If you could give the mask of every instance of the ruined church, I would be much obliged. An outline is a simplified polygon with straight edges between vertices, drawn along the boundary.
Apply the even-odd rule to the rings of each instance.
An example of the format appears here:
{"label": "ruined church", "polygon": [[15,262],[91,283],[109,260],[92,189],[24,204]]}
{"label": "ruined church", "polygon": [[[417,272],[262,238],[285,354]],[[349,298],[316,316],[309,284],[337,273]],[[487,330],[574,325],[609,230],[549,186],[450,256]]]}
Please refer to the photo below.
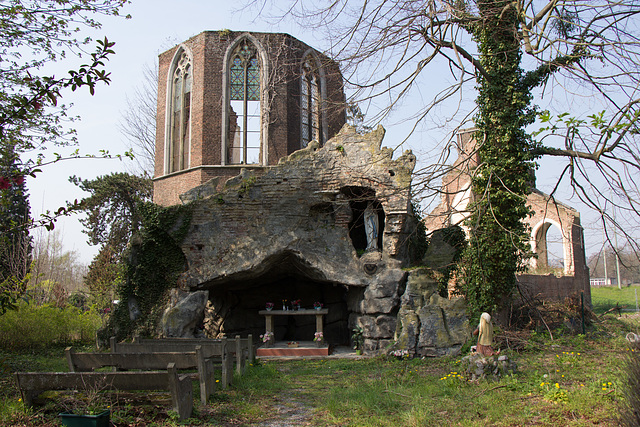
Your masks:
{"label": "ruined church", "polygon": [[[185,292],[206,294],[204,329],[208,337],[263,334],[266,320],[259,312],[269,303],[280,309],[296,300],[305,309],[319,302],[327,311],[324,321],[324,338],[330,344],[349,344],[353,327],[362,326],[365,351],[383,351],[395,342],[417,355],[455,354],[470,336],[463,300],[440,297],[435,279],[424,268],[406,272],[408,243],[416,224],[409,204],[411,179],[416,159],[410,150],[394,158],[393,151],[382,146],[385,131],[381,127],[363,136],[345,123],[345,100],[342,77],[336,62],[288,34],[223,31],[203,32],[159,55],[158,102],[154,202],[166,206],[189,202],[193,210],[189,231],[181,246],[187,262],[178,287]],[[275,319],[275,341],[307,341],[314,337],[315,319],[284,315]]]}

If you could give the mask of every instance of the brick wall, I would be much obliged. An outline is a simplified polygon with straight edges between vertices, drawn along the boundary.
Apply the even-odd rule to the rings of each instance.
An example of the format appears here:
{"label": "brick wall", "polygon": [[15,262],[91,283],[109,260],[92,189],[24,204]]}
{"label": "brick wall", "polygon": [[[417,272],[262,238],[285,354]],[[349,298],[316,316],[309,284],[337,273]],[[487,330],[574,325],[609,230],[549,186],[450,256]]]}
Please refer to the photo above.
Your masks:
{"label": "brick wall", "polygon": [[[178,203],[177,193],[189,190],[214,176],[225,178],[231,177],[229,169],[210,167],[223,165],[222,143],[224,102],[223,95],[223,80],[224,58],[229,48],[247,33],[224,31],[205,31],[159,55],[158,105],[154,186],[154,202],[164,205]],[[263,92],[262,99],[263,121],[263,148],[268,149],[267,165],[276,165],[281,158],[300,148],[300,74],[302,57],[312,48],[287,34],[275,33],[248,33],[264,51],[268,60],[262,67],[266,73],[268,90]],[[167,94],[167,80],[177,53],[182,48],[191,54],[193,74],[191,97],[191,127],[189,171],[165,175],[165,145]],[[322,54],[317,54],[325,68],[327,107],[325,112],[329,137],[338,132],[345,122],[343,85],[338,66]]]}

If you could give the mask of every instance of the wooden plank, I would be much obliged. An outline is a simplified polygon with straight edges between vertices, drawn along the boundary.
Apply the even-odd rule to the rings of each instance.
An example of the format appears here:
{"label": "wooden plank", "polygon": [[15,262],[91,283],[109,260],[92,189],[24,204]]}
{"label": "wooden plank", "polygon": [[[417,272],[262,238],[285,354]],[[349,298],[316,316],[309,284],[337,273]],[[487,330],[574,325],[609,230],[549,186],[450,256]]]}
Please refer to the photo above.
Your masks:
{"label": "wooden plank", "polygon": [[193,369],[197,368],[196,351],[184,353],[178,352],[146,353],[75,353],[71,352],[67,352],[67,359],[71,361],[73,368],[70,372],[83,372],[105,367],[115,367],[121,370],[130,370],[134,369],[145,370],[154,370],[161,369],[171,363],[175,363],[177,369]]}
{"label": "wooden plank", "polygon": [[[112,348],[112,353],[145,353],[170,352],[174,353],[181,352],[191,352],[195,351],[195,344],[183,343],[166,343],[154,342],[152,343],[116,343]],[[206,358],[218,356],[222,356],[222,343],[209,343],[205,344],[197,344],[202,346],[203,351]]]}
{"label": "wooden plank", "polygon": [[53,390],[84,389],[111,390],[115,389],[122,390],[169,390],[167,371],[146,371],[144,372],[57,372],[19,372],[15,374],[19,389],[28,390]]}

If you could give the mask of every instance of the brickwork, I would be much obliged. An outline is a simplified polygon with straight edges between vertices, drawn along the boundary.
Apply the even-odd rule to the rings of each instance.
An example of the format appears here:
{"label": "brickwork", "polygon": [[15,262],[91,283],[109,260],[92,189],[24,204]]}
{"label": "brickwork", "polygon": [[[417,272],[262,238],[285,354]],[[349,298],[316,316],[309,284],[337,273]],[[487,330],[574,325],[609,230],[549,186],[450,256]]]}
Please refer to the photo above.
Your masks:
{"label": "brickwork", "polygon": [[[520,276],[520,282],[526,283],[530,292],[539,296],[553,300],[562,300],[566,297],[583,292],[590,303],[589,271],[586,262],[584,240],[579,213],[574,209],[558,202],[534,188],[527,198],[527,203],[534,213],[532,217],[525,220],[531,231],[531,247],[538,257],[530,260],[530,274]],[[475,142],[473,138],[473,128],[462,132],[458,135],[457,142],[459,156],[452,169],[443,179],[441,202],[425,219],[427,233],[452,225],[462,225],[468,216],[467,207],[473,199],[470,189],[470,172],[478,165],[478,159],[475,153]],[[563,241],[563,277],[548,275],[546,234],[550,226],[555,226],[560,230]],[[535,274],[543,270],[545,274]]]}
{"label": "brickwork", "polygon": [[[226,168],[214,168],[226,164],[227,160],[223,154],[226,104],[224,82],[225,56],[243,38],[247,38],[257,46],[262,62],[261,74],[262,88],[261,94],[262,116],[262,145],[261,160],[266,149],[266,166],[277,164],[279,160],[300,148],[300,75],[304,53],[313,52],[323,66],[325,100],[323,114],[327,131],[327,139],[339,131],[345,121],[344,109],[345,101],[341,74],[336,64],[300,41],[287,34],[271,33],[247,33],[224,30],[203,32],[159,55],[158,104],[154,185],[154,202],[164,205],[179,204],[179,194],[205,182],[213,176],[224,178],[231,176]],[[177,53],[186,50],[192,61],[193,79],[191,95],[189,158],[187,172],[166,174],[165,156],[167,125],[168,82]],[[220,190],[225,181],[220,179]]]}

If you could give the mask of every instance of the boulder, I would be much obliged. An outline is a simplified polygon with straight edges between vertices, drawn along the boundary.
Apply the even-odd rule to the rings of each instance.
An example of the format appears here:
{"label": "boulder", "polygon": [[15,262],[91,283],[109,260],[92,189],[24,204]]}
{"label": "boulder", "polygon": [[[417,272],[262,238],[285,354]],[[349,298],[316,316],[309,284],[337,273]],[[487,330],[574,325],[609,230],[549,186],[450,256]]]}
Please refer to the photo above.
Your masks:
{"label": "boulder", "polygon": [[169,303],[164,313],[161,322],[163,337],[173,337],[194,338],[198,332],[202,333],[196,328],[203,322],[204,316],[204,311],[208,301],[208,291],[185,292],[177,289],[172,289]]}
{"label": "boulder", "polygon": [[498,380],[502,377],[514,374],[517,368],[517,364],[505,355],[484,356],[477,353],[473,353],[461,359],[460,366],[455,368],[465,377],[472,380],[483,378],[488,379]]}
{"label": "boulder", "polygon": [[413,356],[442,356],[458,354],[463,345],[471,336],[466,311],[466,306],[462,298],[444,298],[437,293],[438,285],[430,270],[425,267],[410,271],[405,290],[401,298],[401,307],[399,311],[395,337],[397,348],[408,350]]}

